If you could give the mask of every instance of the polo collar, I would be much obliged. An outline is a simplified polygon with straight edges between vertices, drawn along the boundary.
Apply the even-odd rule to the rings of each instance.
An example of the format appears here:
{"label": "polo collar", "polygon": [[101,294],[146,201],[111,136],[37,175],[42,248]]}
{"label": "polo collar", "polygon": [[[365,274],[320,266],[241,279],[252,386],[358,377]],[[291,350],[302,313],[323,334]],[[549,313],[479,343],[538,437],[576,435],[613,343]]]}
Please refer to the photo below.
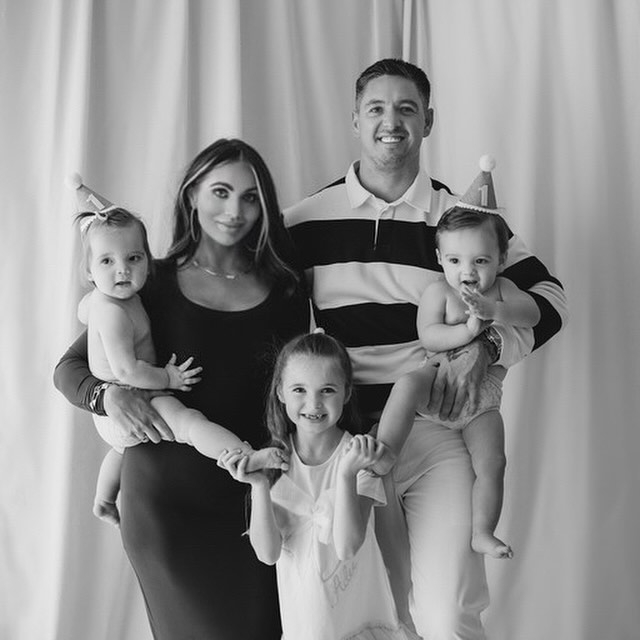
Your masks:
{"label": "polo collar", "polygon": [[[388,203],[391,205],[397,205],[403,202],[414,208],[425,212],[429,212],[431,207],[432,193],[431,179],[426,173],[421,170],[405,193],[393,203]],[[345,178],[346,189],[352,210],[358,208],[371,198],[375,199],[375,196],[363,187],[358,178],[356,172],[356,168],[359,162],[355,161],[349,168]]]}

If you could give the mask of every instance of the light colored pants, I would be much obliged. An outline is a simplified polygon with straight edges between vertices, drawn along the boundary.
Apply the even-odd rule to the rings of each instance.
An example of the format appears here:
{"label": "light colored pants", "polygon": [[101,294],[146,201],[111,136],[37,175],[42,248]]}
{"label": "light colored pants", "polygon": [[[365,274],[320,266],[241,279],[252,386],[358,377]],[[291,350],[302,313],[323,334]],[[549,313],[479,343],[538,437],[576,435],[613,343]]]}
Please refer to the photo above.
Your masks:
{"label": "light colored pants", "polygon": [[389,571],[399,616],[406,624],[409,610],[418,633],[426,640],[483,640],[485,636],[480,618],[489,601],[483,556],[471,550],[471,494],[474,477],[469,455],[459,432],[417,416],[412,431],[386,484],[388,501],[387,508],[376,509],[376,534]]}

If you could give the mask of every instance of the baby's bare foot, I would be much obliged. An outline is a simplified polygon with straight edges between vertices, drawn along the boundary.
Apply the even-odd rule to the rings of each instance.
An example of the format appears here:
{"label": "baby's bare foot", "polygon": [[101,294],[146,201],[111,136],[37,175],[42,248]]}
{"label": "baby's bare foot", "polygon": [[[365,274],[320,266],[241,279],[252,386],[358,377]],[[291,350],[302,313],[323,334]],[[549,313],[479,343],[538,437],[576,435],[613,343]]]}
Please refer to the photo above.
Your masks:
{"label": "baby's bare foot", "polygon": [[508,559],[513,557],[513,552],[510,546],[505,543],[488,532],[476,532],[472,536],[471,546],[475,552],[485,554],[497,559]]}
{"label": "baby's bare foot", "polygon": [[117,527],[120,527],[120,519],[117,507],[115,503],[104,500],[95,500],[93,508],[93,512],[95,516]]}
{"label": "baby's bare foot", "polygon": [[285,471],[289,469],[288,459],[284,451],[276,447],[269,447],[253,451],[248,454],[248,461],[246,471],[249,473],[269,468],[276,469],[281,469]]}

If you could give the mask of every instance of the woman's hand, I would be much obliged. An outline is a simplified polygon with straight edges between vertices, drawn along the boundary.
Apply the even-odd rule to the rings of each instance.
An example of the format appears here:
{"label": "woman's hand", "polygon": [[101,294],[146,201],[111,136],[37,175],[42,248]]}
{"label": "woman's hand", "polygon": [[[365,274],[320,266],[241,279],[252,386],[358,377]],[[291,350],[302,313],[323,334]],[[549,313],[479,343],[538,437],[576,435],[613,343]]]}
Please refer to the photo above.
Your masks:
{"label": "woman's hand", "polygon": [[124,387],[112,384],[104,391],[103,406],[107,415],[122,431],[124,437],[133,436],[144,442],[150,441],[156,444],[164,439],[171,441],[175,440],[174,434],[167,424],[150,403],[152,398],[162,393]]}
{"label": "woman's hand", "polygon": [[268,479],[261,471],[247,472],[247,466],[249,459],[249,453],[239,449],[235,449],[230,451],[223,450],[217,462],[218,466],[227,470],[234,479],[240,482],[248,484],[253,487],[268,484]]}

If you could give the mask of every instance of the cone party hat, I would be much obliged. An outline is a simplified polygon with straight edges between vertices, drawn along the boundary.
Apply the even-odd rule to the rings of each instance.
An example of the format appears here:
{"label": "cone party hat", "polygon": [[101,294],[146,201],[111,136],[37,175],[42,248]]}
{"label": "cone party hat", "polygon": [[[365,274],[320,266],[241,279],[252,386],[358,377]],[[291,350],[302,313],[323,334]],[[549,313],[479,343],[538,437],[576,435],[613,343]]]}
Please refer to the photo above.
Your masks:
{"label": "cone party hat", "polygon": [[75,190],[76,200],[78,211],[83,212],[85,211],[97,214],[102,214],[106,213],[110,210],[116,208],[115,205],[105,198],[83,184],[82,177],[77,173],[73,173],[68,177],[67,182],[68,186]]}
{"label": "cone party hat", "polygon": [[496,200],[493,181],[491,172],[495,167],[495,161],[490,155],[484,155],[480,158],[479,165],[481,170],[477,177],[465,193],[456,204],[461,207],[488,213],[499,213]]}

